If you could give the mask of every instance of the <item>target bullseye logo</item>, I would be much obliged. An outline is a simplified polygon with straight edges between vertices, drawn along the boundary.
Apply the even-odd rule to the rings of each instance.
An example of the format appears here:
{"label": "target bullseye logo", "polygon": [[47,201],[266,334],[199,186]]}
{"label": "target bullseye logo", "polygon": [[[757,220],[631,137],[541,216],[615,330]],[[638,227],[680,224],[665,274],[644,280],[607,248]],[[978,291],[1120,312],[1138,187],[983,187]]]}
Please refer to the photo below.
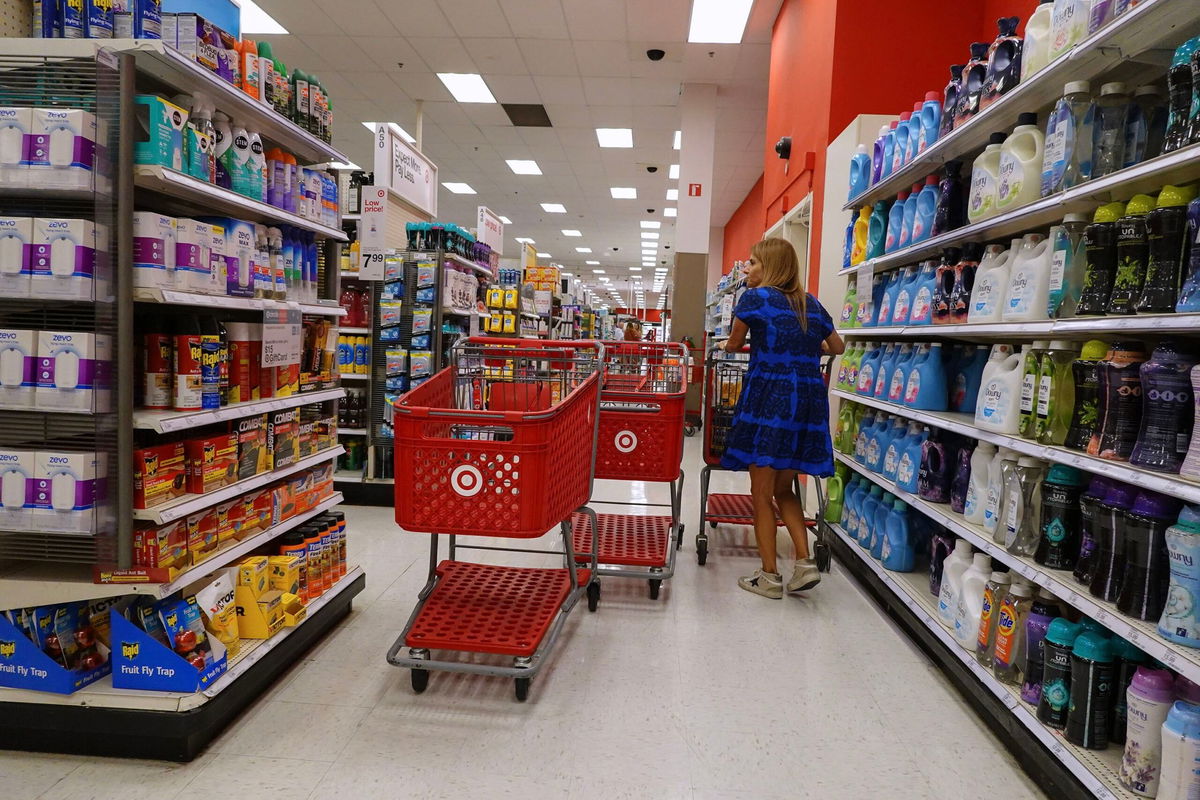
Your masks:
{"label": "target bullseye logo", "polygon": [[631,431],[627,430],[623,430],[618,432],[614,438],[614,445],[619,452],[627,454],[635,450],[638,445],[638,437]]}
{"label": "target bullseye logo", "polygon": [[456,493],[463,497],[473,497],[482,490],[483,484],[482,475],[479,469],[471,465],[461,465],[453,470],[451,477],[451,486]]}

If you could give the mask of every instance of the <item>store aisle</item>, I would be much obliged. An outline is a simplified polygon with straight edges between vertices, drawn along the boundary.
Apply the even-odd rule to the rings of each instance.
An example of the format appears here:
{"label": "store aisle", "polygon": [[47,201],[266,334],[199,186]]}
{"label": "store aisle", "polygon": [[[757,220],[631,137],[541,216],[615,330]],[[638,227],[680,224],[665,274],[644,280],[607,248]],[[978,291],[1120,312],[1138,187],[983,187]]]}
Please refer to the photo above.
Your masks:
{"label": "store aisle", "polygon": [[[351,617],[190,765],[0,753],[0,783],[13,798],[166,800],[233,783],[241,796],[264,800],[338,800],[391,797],[600,797],[725,798],[775,795],[793,798],[938,798],[1003,795],[1008,800],[1043,797],[932,665],[899,634],[836,564],[817,591],[775,603],[738,590],[735,577],[754,567],[748,533],[719,532],[707,567],[696,566],[692,541],[698,512],[699,441],[691,439],[685,457],[687,538],[677,573],[658,602],[649,601],[644,582],[607,580],[598,614],[577,608],[547,669],[534,681],[528,703],[515,703],[511,681],[434,673],[427,693],[414,696],[406,673],[383,660],[424,582],[428,539],[398,531],[387,509],[348,507],[353,557],[367,569],[368,584]],[[598,483],[596,496],[638,499],[645,487]],[[740,490],[745,477],[716,473],[713,490]],[[652,500],[666,496],[649,486]]]}

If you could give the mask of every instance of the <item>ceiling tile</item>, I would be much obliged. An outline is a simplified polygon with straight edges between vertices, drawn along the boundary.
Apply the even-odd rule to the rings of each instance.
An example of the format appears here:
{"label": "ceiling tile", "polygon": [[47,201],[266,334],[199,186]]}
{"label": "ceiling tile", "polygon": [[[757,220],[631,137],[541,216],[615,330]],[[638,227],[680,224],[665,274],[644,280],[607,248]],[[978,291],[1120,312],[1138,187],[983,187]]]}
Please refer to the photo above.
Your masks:
{"label": "ceiling tile", "polygon": [[[640,0],[627,0],[635,11],[627,17],[627,38],[632,41],[644,38],[648,32],[653,32],[662,42],[677,42],[686,40],[690,22],[691,0],[654,0],[654,2],[644,2]],[[647,46],[663,46],[652,44]]]}
{"label": "ceiling tile", "polygon": [[505,12],[511,29],[526,37],[544,39],[567,39],[569,35],[566,20],[559,0],[520,0],[520,2],[508,2],[505,6]]}
{"label": "ceiling tile", "polygon": [[622,42],[626,39],[626,11],[622,2],[602,3],[592,0],[562,0],[562,5],[570,31],[571,38],[577,40],[598,40]]}
{"label": "ceiling tile", "polygon": [[461,48],[470,53],[471,58],[484,78],[490,82],[494,75],[528,75],[528,70],[521,51],[515,40],[504,38],[474,38],[461,39]]}
{"label": "ceiling tile", "polygon": [[375,36],[400,35],[388,17],[383,15],[375,0],[337,0],[336,4],[324,3],[336,24],[344,33],[354,36]]}
{"label": "ceiling tile", "polygon": [[634,78],[630,83],[630,99],[635,106],[666,106],[678,104],[682,85],[677,81],[669,79],[651,78]]}
{"label": "ceiling tile", "polygon": [[447,103],[454,102],[452,96],[438,78],[434,74],[427,72],[410,72],[407,67],[399,72],[391,73],[394,84],[402,90],[408,99],[415,100],[419,99],[429,102],[442,102]]}
{"label": "ceiling tile", "polygon": [[[317,34],[328,33],[332,30],[337,30],[337,26],[324,9],[321,3],[311,0],[262,0],[258,4],[292,34]],[[271,46],[274,50],[274,39]]]}
{"label": "ceiling tile", "polygon": [[563,105],[570,105],[581,106],[585,104],[584,98],[583,83],[579,77],[561,76],[551,76],[535,73],[534,78],[543,102],[546,106]]}
{"label": "ceiling tile", "polygon": [[521,38],[517,42],[523,54],[530,73],[536,76],[573,76],[579,74],[578,66],[574,56],[573,43],[568,40],[530,39]]}
{"label": "ceiling tile", "polygon": [[484,136],[492,144],[502,148],[509,146],[520,146],[520,150],[513,152],[505,151],[505,158],[528,158],[531,154],[525,149],[526,145],[519,129],[509,126],[491,126],[483,129]]}
{"label": "ceiling tile", "polygon": [[488,37],[507,38],[514,35],[497,0],[438,0],[443,11],[454,31],[461,37]]}
{"label": "ceiling tile", "polygon": [[631,102],[631,78],[611,78],[583,77],[585,99],[589,105],[617,105]]}
{"label": "ceiling tile", "polygon": [[575,40],[574,51],[581,75],[601,77],[627,77],[631,75],[631,67],[628,59],[624,58],[625,51],[623,47],[610,42],[598,41],[583,41]]}
{"label": "ceiling tile", "polygon": [[[400,3],[388,0],[377,0],[377,4],[384,14],[393,24],[400,34],[411,39],[427,36],[446,36],[453,33],[450,23],[439,7],[437,0],[406,0]],[[287,3],[292,0],[282,0]]]}
{"label": "ceiling tile", "polygon": [[481,126],[495,126],[512,127],[509,119],[502,106],[498,104],[480,104],[472,103],[462,105],[464,111],[474,124]]}
{"label": "ceiling tile", "polygon": [[[353,38],[343,35],[303,35],[297,38],[306,46],[315,52],[321,54],[326,62],[336,70],[360,70],[374,65],[364,62],[364,54],[359,50],[360,44],[358,37]],[[396,41],[393,37],[388,41]]]}
{"label": "ceiling tile", "polygon": [[430,71],[434,73],[475,73],[479,71],[469,52],[463,47],[460,39],[452,36],[445,37],[414,37],[410,40],[414,48]]}
{"label": "ceiling tile", "polygon": [[546,104],[547,113],[555,127],[587,127],[592,126],[592,116],[588,107],[581,105],[556,105]]}
{"label": "ceiling tile", "polygon": [[541,96],[532,78],[526,75],[494,75],[488,74],[486,79],[489,87],[499,103],[522,104],[541,104]]}

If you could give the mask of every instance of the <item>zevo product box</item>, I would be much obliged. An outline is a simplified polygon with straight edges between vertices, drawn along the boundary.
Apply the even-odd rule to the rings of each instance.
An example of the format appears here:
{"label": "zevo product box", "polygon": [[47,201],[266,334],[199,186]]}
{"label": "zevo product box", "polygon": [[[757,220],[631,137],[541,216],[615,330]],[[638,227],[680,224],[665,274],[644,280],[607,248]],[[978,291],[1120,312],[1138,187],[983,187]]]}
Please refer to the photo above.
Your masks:
{"label": "zevo product box", "polygon": [[263,414],[244,418],[237,422],[238,457],[237,480],[243,480],[270,470],[271,464],[267,428],[267,415]]}
{"label": "zevo product box", "polygon": [[176,288],[193,292],[209,294],[224,294],[224,270],[220,272],[220,284],[214,271],[212,250],[214,239],[218,237],[224,242],[224,230],[210,223],[188,218],[178,218],[176,228],[176,248],[175,252]]}
{"label": "zevo product box", "polygon": [[33,525],[35,529],[55,532],[91,534],[96,530],[96,511],[98,504],[104,500],[106,493],[107,462],[104,453],[86,452],[38,451],[35,460],[33,496]]}
{"label": "zevo product box", "polygon": [[134,451],[134,508],[139,509],[153,508],[180,497],[186,493],[187,476],[184,443],[176,442],[141,449]]}
{"label": "zevo product box", "polygon": [[256,251],[255,227],[252,223],[229,219],[225,225],[225,256],[227,273],[226,294],[231,296],[252,297],[254,293],[252,269]]}
{"label": "zevo product box", "polygon": [[88,300],[96,300],[96,227],[91,221],[80,219],[48,218],[34,218],[30,252],[30,293],[37,297]]}
{"label": "zevo product box", "polygon": [[163,98],[153,95],[140,94],[135,97],[135,114],[136,126],[134,144],[134,159],[137,164],[155,165],[185,172],[184,153],[184,138],[188,117],[188,111]]}
{"label": "zevo product box", "polygon": [[271,470],[277,470],[295,463],[299,458],[299,409],[293,408],[269,414],[267,433]]}
{"label": "zevo product box", "polygon": [[244,519],[244,500],[240,497],[214,507],[218,516],[218,543],[221,548],[234,541],[241,541],[244,537],[243,531]]}
{"label": "zevo product box", "polygon": [[112,389],[112,341],[110,335],[79,332],[39,331],[36,367],[35,403],[38,408],[76,411],[87,413],[102,413],[110,410]]}
{"label": "zevo product box", "polygon": [[133,549],[134,565],[143,569],[147,580],[155,582],[168,582],[172,580],[191,565],[191,558],[188,546],[188,530],[186,520],[179,520],[162,526],[149,526],[135,527],[133,534]]}
{"label": "zevo product box", "polygon": [[268,557],[269,588],[286,594],[300,595],[300,580],[301,558],[291,555],[274,555]]}
{"label": "zevo product box", "polygon": [[36,471],[36,453],[32,451],[0,449],[0,529],[15,531],[26,530],[31,526],[34,506],[33,500],[34,478]]}
{"label": "zevo product box", "polygon": [[155,212],[140,211],[133,214],[133,250],[134,286],[144,288],[163,288],[167,289],[184,288],[178,278],[177,254],[178,248],[177,219]]}
{"label": "zevo product box", "polygon": [[187,526],[188,548],[192,563],[197,564],[217,553],[219,542],[219,521],[217,512],[213,507],[186,517]]}
{"label": "zevo product box", "polygon": [[33,120],[31,108],[0,106],[0,188],[22,188],[28,186],[28,151]]}
{"label": "zevo product box", "polygon": [[77,109],[55,108],[33,108],[26,158],[29,185],[51,188],[90,190],[107,188],[103,178],[97,179],[97,167],[103,163],[103,143],[106,137],[105,126],[92,113]]}
{"label": "zevo product box", "polygon": [[[0,216],[0,297],[28,297],[31,291],[33,224],[33,218],[24,217]],[[0,127],[0,149],[3,148],[3,131]]]}
{"label": "zevo product box", "polygon": [[35,408],[35,390],[37,382],[38,331],[0,328],[0,409],[22,409]]}
{"label": "zevo product box", "polygon": [[229,433],[189,440],[184,444],[187,463],[187,491],[194,494],[205,494],[237,481],[238,463],[238,438],[236,434]]}
{"label": "zevo product box", "polygon": [[246,588],[250,596],[257,600],[268,590],[270,584],[269,561],[268,556],[250,556],[243,560],[238,568],[237,586]]}

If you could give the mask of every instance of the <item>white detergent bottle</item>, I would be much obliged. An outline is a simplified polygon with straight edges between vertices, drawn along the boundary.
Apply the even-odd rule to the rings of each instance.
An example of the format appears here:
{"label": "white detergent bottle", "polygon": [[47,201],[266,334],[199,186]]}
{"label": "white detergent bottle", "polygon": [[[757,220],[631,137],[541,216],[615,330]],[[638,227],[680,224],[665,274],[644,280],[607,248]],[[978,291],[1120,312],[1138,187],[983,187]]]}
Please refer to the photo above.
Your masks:
{"label": "white detergent bottle", "polygon": [[1059,58],[1087,36],[1090,7],[1088,0],[1055,0],[1052,18],[1052,35],[1049,56],[1050,61]]}
{"label": "white detergent bottle", "polygon": [[1001,147],[999,167],[999,182],[997,190],[997,208],[999,213],[1004,213],[1038,200],[1041,196],[1040,192],[1045,140],[1043,131],[1039,127],[1037,114],[1031,112],[1018,115],[1017,126]]}
{"label": "white detergent bottle", "polygon": [[958,538],[954,550],[944,561],[938,605],[939,620],[945,628],[952,628],[957,607],[958,597],[962,584],[962,575],[972,563],[972,546],[966,539]]}
{"label": "white detergent bottle", "polygon": [[1019,400],[1023,369],[1023,359],[1020,354],[1014,353],[993,369],[987,380],[982,383],[976,407],[975,425],[999,433],[1013,435],[1017,433],[1019,418]]}
{"label": "white detergent bottle", "polygon": [[1000,503],[1003,492],[1004,470],[1004,461],[1010,458],[1015,466],[1016,455],[1006,448],[1000,448],[988,466],[987,487],[984,508],[984,515],[983,526],[986,532],[994,534],[998,530],[1000,514]]}
{"label": "white detergent bottle", "polygon": [[953,633],[960,645],[969,650],[974,649],[977,643],[982,609],[984,588],[991,573],[991,557],[986,553],[978,552],[973,555],[972,563],[963,574],[955,614]]}
{"label": "white detergent bottle", "polygon": [[976,223],[987,219],[995,215],[997,210],[1001,148],[1007,135],[999,131],[991,134],[988,145],[974,163],[972,169],[967,214],[970,223]]}
{"label": "white detergent bottle", "polygon": [[971,469],[964,509],[964,515],[967,522],[977,525],[983,525],[990,465],[996,454],[996,447],[988,442],[978,442],[971,458]]}
{"label": "white detergent bottle", "polygon": [[968,313],[968,324],[980,323],[999,322],[1006,304],[1011,272],[1011,263],[1018,251],[1020,239],[1016,239],[1007,251],[998,245],[989,245],[977,271],[971,293],[970,307]]}
{"label": "white detergent bottle", "polygon": [[1047,320],[1050,277],[1053,251],[1052,243],[1044,234],[1032,233],[1025,235],[1011,269],[1008,297],[1001,318],[1003,322],[1022,322]]}
{"label": "white detergent bottle", "polygon": [[1162,762],[1157,796],[1158,800],[1192,800],[1200,795],[1200,706],[1177,700],[1170,710],[1162,727]]}
{"label": "white detergent bottle", "polygon": [[1033,75],[1048,65],[1050,58],[1050,49],[1053,21],[1053,0],[1042,0],[1027,21],[1025,29],[1025,36],[1022,51],[1022,70],[1021,81],[1026,82]]}

